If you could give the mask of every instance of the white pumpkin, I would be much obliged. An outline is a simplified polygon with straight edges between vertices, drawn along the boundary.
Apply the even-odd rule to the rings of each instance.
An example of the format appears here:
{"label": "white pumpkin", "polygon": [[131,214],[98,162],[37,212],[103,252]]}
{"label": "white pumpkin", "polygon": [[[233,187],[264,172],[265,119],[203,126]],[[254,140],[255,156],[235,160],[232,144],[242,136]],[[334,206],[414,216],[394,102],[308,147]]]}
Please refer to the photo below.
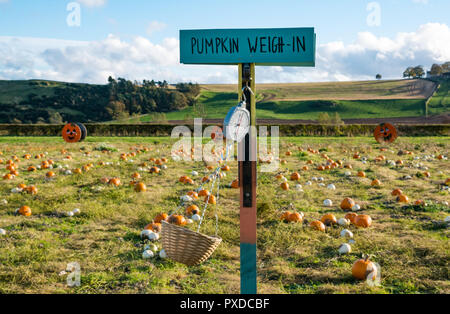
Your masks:
{"label": "white pumpkin", "polygon": [[73,217],[74,215],[75,214],[71,211],[70,211],[66,213],[66,216],[69,217]]}
{"label": "white pumpkin", "polygon": [[142,239],[149,239],[150,234],[153,233],[151,230],[146,230],[148,229],[142,231],[140,236],[141,236]]}
{"label": "white pumpkin", "polygon": [[192,224],[194,221],[191,219],[187,219],[186,222],[188,224]]}
{"label": "white pumpkin", "polygon": [[197,214],[196,214],[192,216],[191,219],[196,222],[200,221],[201,220],[201,216]]}
{"label": "white pumpkin", "polygon": [[152,241],[156,241],[159,240],[160,237],[158,233],[152,232],[151,232],[148,237],[148,239]]}
{"label": "white pumpkin", "polygon": [[303,186],[299,184],[296,185],[296,190],[299,192],[303,192]]}
{"label": "white pumpkin", "polygon": [[163,170],[165,170],[169,167],[166,165],[162,165],[161,168]]}
{"label": "white pumpkin", "polygon": [[195,177],[199,175],[200,174],[196,171],[192,171],[191,174],[191,175]]}
{"label": "white pumpkin", "polygon": [[312,176],[311,181],[318,181],[318,178],[317,177],[313,177]]}
{"label": "white pumpkin", "polygon": [[325,199],[323,202],[324,206],[329,207],[333,206],[333,204],[332,200],[328,199]]}
{"label": "white pumpkin", "polygon": [[305,183],[306,186],[310,186],[313,184],[311,183],[313,182],[309,181]]}
{"label": "white pumpkin", "polygon": [[5,236],[6,234],[6,230],[0,228],[0,236]]}
{"label": "white pumpkin", "polygon": [[351,251],[351,246],[348,244],[342,244],[339,248],[338,250],[339,254],[347,254],[351,253],[352,249]]}
{"label": "white pumpkin", "polygon": [[353,212],[354,211],[358,211],[362,209],[361,208],[360,205],[356,204],[352,207]]}
{"label": "white pumpkin", "polygon": [[346,174],[344,175],[348,177],[352,175],[350,171],[347,171],[343,174]]}
{"label": "white pumpkin", "polygon": [[324,178],[323,177],[319,177],[318,180],[318,181],[323,182],[324,182]]}
{"label": "white pumpkin", "polygon": [[72,211],[74,215],[79,215],[81,212],[81,210],[77,208],[76,208]]}
{"label": "white pumpkin", "polygon": [[184,202],[191,202],[193,200],[190,196],[186,195],[185,195],[181,197],[181,200]]}
{"label": "white pumpkin", "polygon": [[144,247],[144,251],[149,250],[150,250],[156,253],[158,249],[158,248],[155,244],[151,243],[152,244],[149,244]]}
{"label": "white pumpkin", "polygon": [[144,259],[149,259],[154,257],[154,252],[150,250],[145,250],[147,251],[144,251],[142,255]]}
{"label": "white pumpkin", "polygon": [[319,187],[325,187],[325,184],[323,183],[319,183]]}
{"label": "white pumpkin", "polygon": [[341,226],[349,226],[350,224],[350,220],[344,218],[340,218],[339,220],[338,218],[338,224]]}
{"label": "white pumpkin", "polygon": [[346,229],[345,229],[341,231],[340,236],[342,237],[353,238],[353,234],[350,230]]}
{"label": "white pumpkin", "polygon": [[8,203],[9,202],[5,199],[2,199],[0,203],[4,205],[7,205]]}
{"label": "white pumpkin", "polygon": [[164,249],[162,249],[159,253],[160,258],[162,259],[166,259],[167,257],[167,255]]}
{"label": "white pumpkin", "polygon": [[16,194],[18,194],[22,192],[24,190],[20,188],[13,188],[11,191],[11,193]]}
{"label": "white pumpkin", "polygon": [[71,170],[67,170],[66,172],[65,170],[65,175],[72,175],[72,171]]}
{"label": "white pumpkin", "polygon": [[450,216],[447,216],[444,220],[444,222],[449,223],[450,223]]}
{"label": "white pumpkin", "polygon": [[330,190],[336,190],[336,186],[334,184],[330,184],[326,187]]}

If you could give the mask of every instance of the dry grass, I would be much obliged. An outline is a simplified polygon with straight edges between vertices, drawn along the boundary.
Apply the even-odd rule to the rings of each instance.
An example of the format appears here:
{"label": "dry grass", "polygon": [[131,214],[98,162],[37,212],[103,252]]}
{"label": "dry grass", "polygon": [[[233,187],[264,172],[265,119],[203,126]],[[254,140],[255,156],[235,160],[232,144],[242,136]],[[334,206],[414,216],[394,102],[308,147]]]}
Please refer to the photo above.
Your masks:
{"label": "dry grass", "polygon": [[[225,186],[238,176],[236,164],[231,164],[232,170],[223,182],[217,207],[220,217],[219,235],[225,240],[207,263],[193,268],[156,258],[149,261],[141,258],[144,244],[138,234],[157,213],[175,208],[178,197],[190,189],[176,181],[181,175],[189,175],[192,170],[199,171],[198,183],[205,172],[203,163],[169,161],[167,169],[160,176],[139,171],[150,191],[138,194],[128,184],[140,164],[151,157],[170,157],[171,141],[167,139],[133,138],[90,139],[86,144],[66,145],[53,138],[18,139],[18,138],[0,138],[0,159],[9,159],[13,155],[20,156],[20,176],[12,181],[0,181],[1,198],[8,199],[8,205],[0,205],[0,228],[7,229],[7,235],[0,238],[0,293],[239,293],[239,211],[238,192]],[[322,149],[332,158],[345,160],[354,166],[351,177],[344,176],[345,168],[323,172],[315,170],[301,171],[304,194],[293,190],[281,191],[273,173],[259,173],[258,201],[265,209],[258,217],[258,283],[260,293],[450,293],[449,260],[450,260],[449,229],[434,223],[448,216],[449,208],[435,203],[449,200],[448,191],[439,191],[439,184],[450,176],[447,160],[415,161],[414,157],[449,152],[449,138],[403,138],[383,153],[389,160],[403,159],[405,167],[391,167],[371,161],[380,154],[379,147],[371,138],[287,138],[282,140],[281,158],[287,158],[288,164],[281,169],[287,174],[298,171],[311,159],[316,165],[324,161],[319,155],[298,152],[298,147]],[[363,212],[371,215],[374,222],[370,229],[349,228],[355,233],[356,244],[352,245],[353,253],[341,257],[336,253],[340,244],[346,242],[338,237],[341,228],[329,228],[325,234],[312,231],[305,225],[284,224],[278,220],[279,209],[292,202],[297,209],[304,212],[307,220],[319,219],[324,213],[333,213],[340,218],[345,214],[337,206],[344,197],[352,197],[363,206]],[[96,166],[86,174],[66,176],[58,171],[55,181],[44,180],[45,170],[29,174],[26,169],[30,164],[40,164],[40,160],[23,160],[22,155],[46,152],[55,163],[72,169],[91,162]],[[351,277],[351,266],[363,253],[374,254],[373,260],[381,266],[382,282],[380,287],[369,287]],[[79,288],[69,288],[59,274],[72,260],[81,264],[82,280]],[[390,193],[394,188],[401,188],[412,201],[423,199],[434,204],[422,210],[396,204]],[[119,162],[119,154],[141,144],[150,148],[150,152],[138,154],[133,163]],[[11,189],[19,183],[34,184],[39,188],[39,195],[11,194]],[[337,191],[330,191],[314,182],[311,187],[304,184],[313,177],[323,177],[326,185],[330,183],[336,184]],[[121,177],[123,185],[116,189],[100,183],[100,177]],[[30,205],[34,216],[28,218],[14,215],[14,210],[22,205]],[[412,166],[421,161],[431,172],[431,178],[417,178],[415,173],[424,172]],[[214,234],[213,211],[208,212],[203,231],[206,234]],[[107,155],[94,150],[102,141],[118,150]],[[81,216],[69,218],[61,214],[75,208],[81,208]],[[356,150],[369,158],[367,165],[351,157]],[[73,161],[65,161],[60,152],[65,147],[73,157]],[[323,208],[322,203],[325,198],[333,199],[335,207]],[[398,149],[414,151],[414,156],[397,156]],[[378,178],[383,184],[379,189],[370,186],[371,179]],[[359,169],[367,171],[367,179],[354,176]],[[96,165],[100,160],[114,162],[113,166]],[[104,190],[96,193],[92,187],[103,186]],[[413,180],[400,180],[405,175],[413,176]],[[288,148],[294,156],[283,157]],[[83,152],[92,152],[87,158]]]}
{"label": "dry grass", "polygon": [[[272,84],[257,84],[257,90],[260,95],[261,93],[262,101],[294,101],[321,100],[364,100],[397,99],[421,99],[428,98],[433,92],[435,84],[433,82],[422,80],[383,80],[381,81],[338,82],[310,83]],[[202,85],[203,90],[214,92],[235,92],[235,85],[223,85]]]}

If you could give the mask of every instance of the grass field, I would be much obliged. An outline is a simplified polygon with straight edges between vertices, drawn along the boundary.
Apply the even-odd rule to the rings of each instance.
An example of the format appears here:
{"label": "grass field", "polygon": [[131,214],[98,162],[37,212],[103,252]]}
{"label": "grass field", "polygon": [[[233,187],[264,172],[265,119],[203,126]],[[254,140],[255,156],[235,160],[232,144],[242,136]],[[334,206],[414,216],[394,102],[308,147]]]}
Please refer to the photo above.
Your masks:
{"label": "grass field", "polygon": [[445,81],[440,84],[440,88],[438,89],[436,93],[431,99],[428,106],[430,115],[431,114],[433,114],[437,112],[449,112],[450,110],[450,81]]}
{"label": "grass field", "polygon": [[[425,102],[434,90],[434,83],[423,80],[388,80],[380,81],[342,82],[318,83],[278,84],[258,84],[256,93],[257,101],[257,119],[284,119],[317,120],[320,113],[326,112],[330,114],[338,113],[342,119],[421,117],[425,115]],[[202,92],[198,99],[199,103],[203,105],[206,113],[205,118],[212,119],[223,118],[231,107],[236,105],[237,100],[236,85],[202,85]],[[448,97],[449,83],[444,83],[429,104],[429,114],[435,115],[449,112],[447,101]],[[198,116],[191,107],[179,111],[166,113],[167,120],[183,120]],[[122,123],[134,123],[151,122],[153,118],[151,114],[118,121]]]}
{"label": "grass field", "polygon": [[[382,80],[378,81],[363,81],[341,82],[301,83],[269,84],[257,84],[257,89],[261,98],[266,100],[287,101],[318,100],[349,100],[404,99],[419,99],[428,98],[433,91],[434,83],[423,80]],[[235,92],[236,85],[202,85],[203,89],[210,92],[231,93]]]}
{"label": "grass field", "polygon": [[[335,112],[339,113],[340,117],[344,119],[355,118],[405,117],[420,116],[424,114],[425,99],[393,99],[389,100],[334,100],[332,105],[318,101],[309,100],[305,101],[264,101],[257,103],[257,118],[264,119],[293,119],[316,120],[321,112],[327,112],[331,114]],[[203,103],[207,109],[207,118],[216,119],[224,118],[231,107],[237,105],[237,95],[232,93],[203,92],[198,101]],[[166,115],[168,120],[181,120],[188,116],[193,116],[191,107],[178,112],[171,112]]]}
{"label": "grass field", "polygon": [[[85,143],[68,145],[58,138],[0,138],[1,175],[7,174],[4,163],[14,155],[18,156],[18,176],[12,180],[3,180],[0,185],[0,199],[6,199],[8,204],[0,203],[0,228],[6,229],[6,235],[0,237],[0,293],[239,293],[239,191],[227,187],[237,176],[237,164],[230,161],[231,170],[222,181],[217,209],[219,214],[219,234],[224,241],[210,259],[200,266],[190,267],[158,258],[143,260],[142,253],[146,242],[140,239],[140,231],[159,213],[175,209],[180,196],[197,187],[207,170],[202,162],[176,162],[170,159],[159,175],[149,174],[147,167],[153,166],[149,158],[169,158],[173,140],[165,138],[88,138]],[[260,173],[258,181],[258,281],[260,293],[393,293],[399,294],[420,293],[450,293],[449,263],[450,257],[449,229],[442,221],[449,213],[449,207],[441,204],[449,199],[449,193],[441,185],[450,175],[448,160],[435,158],[440,154],[449,155],[450,142],[448,137],[429,138],[401,138],[384,152],[380,152],[380,145],[369,138],[281,138],[281,158],[288,162],[280,169],[288,179],[293,171],[300,171],[303,192],[297,191],[294,182],[289,181],[291,191],[282,191],[274,173]],[[339,256],[337,248],[347,241],[338,236],[343,227],[329,227],[325,233],[311,230],[306,222],[319,218],[326,213],[334,213],[339,219],[346,214],[338,206],[344,197],[352,197],[373,220],[373,225],[368,229],[349,228],[354,234],[353,253]],[[381,266],[381,287],[371,287],[352,278],[351,266],[364,253],[373,255],[372,260]],[[281,209],[291,203],[305,214],[305,224],[288,224],[280,221]],[[331,158],[352,165],[352,169],[314,170],[325,161],[320,154],[307,152],[309,147],[327,154]],[[72,288],[66,285],[67,274],[61,273],[71,261],[81,265],[81,286]],[[421,198],[429,204],[426,208],[397,204],[390,192],[395,188],[401,188],[412,202]],[[49,159],[54,161],[56,177],[46,180],[46,169],[27,173],[27,167]],[[128,183],[137,170],[149,189],[144,193],[137,193]],[[10,193],[20,183],[37,186],[38,195]],[[214,234],[214,216],[212,207],[207,213],[202,231],[207,234]],[[192,170],[199,171],[200,177],[192,177],[197,184],[190,187],[178,182],[180,175],[191,175]],[[397,167],[374,161],[381,153],[389,160],[403,160],[404,165]],[[100,182],[103,177],[119,177],[123,185],[114,188]],[[30,217],[15,216],[15,209],[24,205],[30,206],[34,214]],[[65,175],[65,170],[79,168],[89,163],[93,164],[90,170],[81,174]],[[124,161],[119,160],[120,153],[129,153],[145,147],[150,149]],[[75,208],[81,209],[81,215],[66,218],[65,213]],[[22,156],[28,153],[34,156],[45,152],[45,158],[25,160]],[[398,150],[410,150],[414,155],[397,156]],[[371,187],[371,181],[376,178],[382,182],[381,187]],[[327,197],[335,204],[328,208],[322,206]],[[366,172],[366,179],[355,176],[360,169]],[[356,151],[368,160],[351,158]],[[323,177],[324,188],[312,177]],[[330,182],[336,185],[335,192],[326,188]],[[422,175],[426,168],[431,174],[430,179]],[[310,170],[300,170],[311,160]],[[98,151],[107,147],[111,150],[108,154]],[[412,180],[401,180],[406,175],[412,175]],[[287,150],[293,152],[292,156],[284,157]],[[345,171],[351,171],[351,176],[344,175]]]}

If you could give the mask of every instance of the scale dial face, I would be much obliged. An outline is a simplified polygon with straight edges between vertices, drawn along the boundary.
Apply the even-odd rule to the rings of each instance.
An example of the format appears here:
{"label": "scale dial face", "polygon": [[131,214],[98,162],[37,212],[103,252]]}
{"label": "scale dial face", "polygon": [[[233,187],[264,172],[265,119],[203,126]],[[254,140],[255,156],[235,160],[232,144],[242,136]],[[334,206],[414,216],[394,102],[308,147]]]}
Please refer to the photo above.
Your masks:
{"label": "scale dial face", "polygon": [[237,142],[241,142],[245,137],[249,131],[250,125],[250,113],[244,108],[239,106],[233,108],[229,113],[226,118],[224,124],[226,132],[225,133],[226,137],[232,140]]}

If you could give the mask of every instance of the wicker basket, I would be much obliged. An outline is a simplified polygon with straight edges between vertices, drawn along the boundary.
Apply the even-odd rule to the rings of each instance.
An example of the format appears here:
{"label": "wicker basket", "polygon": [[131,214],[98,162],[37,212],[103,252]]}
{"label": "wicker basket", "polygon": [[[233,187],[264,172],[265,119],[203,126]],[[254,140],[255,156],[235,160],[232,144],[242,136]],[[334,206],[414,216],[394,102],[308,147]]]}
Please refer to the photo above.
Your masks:
{"label": "wicker basket", "polygon": [[197,265],[207,260],[217,248],[222,241],[222,239],[218,237],[212,237],[201,234],[179,226],[162,221],[162,227],[161,236],[164,250],[169,258],[177,262],[183,263],[188,266],[192,266]]}

